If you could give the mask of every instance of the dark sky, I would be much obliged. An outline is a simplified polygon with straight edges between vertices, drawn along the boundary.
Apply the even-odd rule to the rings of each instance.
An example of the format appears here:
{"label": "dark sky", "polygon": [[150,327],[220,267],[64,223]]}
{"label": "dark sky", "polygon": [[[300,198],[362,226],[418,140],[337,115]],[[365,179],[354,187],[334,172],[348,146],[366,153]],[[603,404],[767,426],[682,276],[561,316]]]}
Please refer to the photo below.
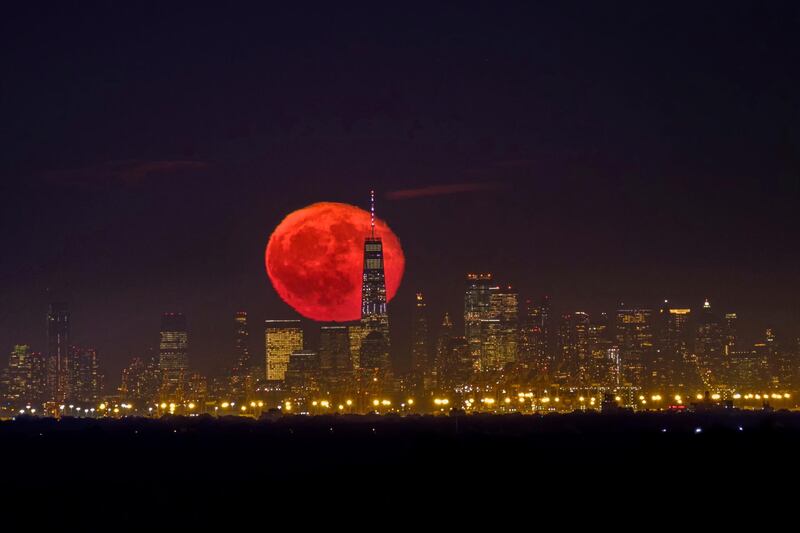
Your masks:
{"label": "dark sky", "polygon": [[[461,315],[463,275],[470,270],[491,271],[527,295],[551,294],[558,310],[612,311],[618,301],[650,306],[667,297],[678,304],[698,306],[707,295],[719,311],[738,311],[750,335],[770,325],[787,336],[799,333],[797,233],[800,228],[800,4],[796,2],[631,2],[417,3],[323,3],[301,7],[269,5],[200,7],[198,2],[19,3],[5,7],[0,23],[0,245],[0,352],[22,341],[42,350],[48,286],[70,293],[75,341],[99,347],[113,384],[127,358],[157,343],[160,311],[185,311],[190,323],[193,363],[203,370],[217,369],[230,350],[233,311],[250,310],[254,321],[294,316],[272,289],[264,273],[263,250],[272,228],[291,210],[322,199],[366,205],[370,187],[378,191],[378,209],[405,244],[407,275],[391,308],[396,354],[402,360],[414,290],[425,290],[436,322],[445,310]],[[478,190],[394,200],[391,191],[444,185]]]}

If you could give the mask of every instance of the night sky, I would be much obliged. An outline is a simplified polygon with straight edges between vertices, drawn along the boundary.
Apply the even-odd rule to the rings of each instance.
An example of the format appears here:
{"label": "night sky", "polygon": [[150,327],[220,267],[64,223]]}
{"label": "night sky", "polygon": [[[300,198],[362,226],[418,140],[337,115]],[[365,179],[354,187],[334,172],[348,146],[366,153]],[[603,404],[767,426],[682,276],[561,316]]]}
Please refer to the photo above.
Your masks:
{"label": "night sky", "polygon": [[0,353],[23,341],[43,351],[48,287],[70,294],[75,342],[98,347],[113,385],[128,358],[156,345],[161,311],[184,311],[189,319],[192,364],[205,372],[220,369],[231,350],[234,311],[251,312],[255,350],[263,351],[261,320],[296,316],[273,291],[264,271],[264,248],[273,228],[290,211],[316,201],[339,201],[367,207],[370,187],[376,189],[378,212],[401,238],[407,259],[406,277],[390,309],[396,359],[405,361],[413,293],[424,290],[435,323],[446,309],[458,317],[463,311],[463,275],[469,271],[490,271],[528,296],[552,295],[556,310],[612,311],[618,302],[654,306],[666,297],[678,305],[697,307],[707,295],[717,311],[737,311],[751,341],[768,325],[787,337],[800,333],[798,294],[800,167],[800,2],[592,2],[393,4],[324,2],[324,6],[199,7],[199,2],[18,3],[4,7],[0,22],[0,245]]}

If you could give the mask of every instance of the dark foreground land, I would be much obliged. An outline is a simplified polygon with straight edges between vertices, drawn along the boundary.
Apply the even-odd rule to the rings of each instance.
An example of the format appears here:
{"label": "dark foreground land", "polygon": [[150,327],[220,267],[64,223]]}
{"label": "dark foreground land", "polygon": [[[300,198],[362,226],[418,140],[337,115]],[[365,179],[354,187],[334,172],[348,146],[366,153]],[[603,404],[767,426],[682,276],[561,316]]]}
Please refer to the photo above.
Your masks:
{"label": "dark foreground land", "polygon": [[[288,416],[273,420],[195,418],[100,420],[19,419],[0,423],[0,452],[3,486],[34,501],[42,495],[57,497],[71,508],[114,509],[114,517],[190,508],[218,514],[242,510],[319,509],[323,503],[333,509],[416,509],[476,511],[506,506],[536,512],[565,505],[577,510],[592,504],[619,510],[644,504],[662,509],[706,506],[717,498],[743,510],[761,509],[765,502],[796,493],[800,461],[800,413],[764,413],[734,411],[718,413],[514,416],[404,417],[329,416],[325,417]],[[98,501],[112,506],[94,506]]]}

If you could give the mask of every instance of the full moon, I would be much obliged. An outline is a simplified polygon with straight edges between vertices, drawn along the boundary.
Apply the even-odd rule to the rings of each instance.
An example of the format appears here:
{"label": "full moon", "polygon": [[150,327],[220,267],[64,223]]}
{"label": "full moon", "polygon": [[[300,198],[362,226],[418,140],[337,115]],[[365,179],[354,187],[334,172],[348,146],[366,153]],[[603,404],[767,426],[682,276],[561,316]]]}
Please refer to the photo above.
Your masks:
{"label": "full moon", "polygon": [[[281,298],[304,317],[319,321],[353,321],[361,318],[361,290],[364,238],[370,235],[370,213],[357,207],[344,203],[323,202],[313,204],[290,213],[275,229],[269,239],[265,254],[266,270],[275,289]],[[382,239],[383,245],[387,300],[391,300],[398,290],[404,271],[405,260],[399,239],[383,220],[375,219],[375,234]]]}

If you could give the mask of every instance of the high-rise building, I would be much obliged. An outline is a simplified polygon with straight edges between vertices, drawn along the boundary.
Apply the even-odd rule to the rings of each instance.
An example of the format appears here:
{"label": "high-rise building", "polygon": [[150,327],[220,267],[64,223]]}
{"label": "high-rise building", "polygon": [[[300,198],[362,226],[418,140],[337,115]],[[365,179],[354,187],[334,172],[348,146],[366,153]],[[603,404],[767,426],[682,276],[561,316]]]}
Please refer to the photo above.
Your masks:
{"label": "high-rise building", "polygon": [[172,402],[182,401],[185,395],[188,375],[188,335],[186,318],[183,313],[162,313],[159,348],[159,370],[162,382],[160,395],[162,400]]}
{"label": "high-rise building", "polygon": [[[375,234],[375,214],[374,191],[371,191],[371,234],[365,238],[364,245],[362,284],[361,321],[364,336],[361,346],[359,366],[363,368],[366,359],[369,364],[367,371],[378,370],[385,374],[390,370],[389,350],[390,346],[389,326],[385,277],[385,269],[382,239]],[[366,353],[364,343],[368,341]]]}
{"label": "high-rise building", "polygon": [[699,376],[695,359],[690,349],[691,341],[691,309],[670,307],[666,300],[658,312],[658,333],[651,360],[647,368],[649,386],[654,392],[667,393],[682,393],[700,388]]}
{"label": "high-rise building", "polygon": [[294,351],[303,349],[303,331],[299,320],[266,320],[265,325],[266,379],[271,381],[284,380],[290,356]]}
{"label": "high-rise building", "polygon": [[318,352],[311,350],[296,350],[290,356],[289,363],[285,376],[285,382],[287,390],[296,398],[307,398],[315,393],[319,392],[320,370],[320,358]]}
{"label": "high-rise building", "polygon": [[616,311],[616,340],[620,351],[621,367],[621,380],[623,384],[636,387],[644,387],[645,365],[650,358],[653,348],[652,313],[650,309],[634,307],[630,308],[622,307]]}
{"label": "high-rise building", "polygon": [[208,397],[209,392],[208,379],[203,375],[198,372],[192,372],[188,375],[187,384],[187,390],[185,399],[197,406],[201,406],[199,411],[202,411],[202,407],[205,403]]}
{"label": "high-rise building", "polygon": [[47,357],[47,400],[62,403],[66,401],[70,393],[69,388],[70,377],[69,372],[70,329],[71,330],[69,309],[67,304],[62,302],[54,302],[50,304],[47,319],[47,340],[48,344]]}
{"label": "high-rise building", "polygon": [[433,369],[433,382],[437,388],[442,389],[450,376],[447,376],[448,368],[448,347],[450,340],[453,336],[453,324],[449,317],[449,314],[445,313],[443,320],[438,333],[436,344],[436,351]]}
{"label": "high-rise building", "polygon": [[231,367],[229,385],[231,399],[239,401],[252,397],[254,391],[256,374],[250,354],[249,339],[249,330],[246,312],[240,311],[235,314],[234,321],[233,366]]}
{"label": "high-rise building", "polygon": [[541,302],[534,302],[526,299],[524,313],[520,330],[519,358],[533,367],[540,376],[545,376],[551,371],[552,361],[548,335],[550,330],[550,304],[549,297],[545,296]]}
{"label": "high-rise building", "polygon": [[798,366],[793,349],[789,346],[783,346],[778,340],[774,332],[771,328],[766,330],[763,353],[766,361],[765,367],[767,371],[768,381],[768,386],[773,389],[785,391],[794,389],[797,378]]}
{"label": "high-rise building", "polygon": [[726,388],[727,361],[724,354],[723,333],[718,317],[712,310],[709,300],[706,298],[698,317],[698,322],[695,333],[695,341],[694,352],[700,376],[704,387],[713,390],[720,390]]}
{"label": "high-rise building", "polygon": [[503,362],[501,356],[501,347],[502,337],[500,320],[496,318],[484,318],[479,321],[480,333],[480,356],[478,364],[475,368],[483,372],[487,372],[499,370],[503,367]]}
{"label": "high-rise building", "polygon": [[417,292],[412,315],[411,356],[411,370],[413,385],[416,390],[420,390],[424,389],[426,379],[429,375],[430,368],[429,361],[430,355],[429,342],[428,321],[426,305],[423,294],[419,292]]}
{"label": "high-rise building", "polygon": [[590,320],[588,332],[588,351],[589,361],[588,366],[589,380],[592,386],[598,388],[616,387],[617,383],[616,353],[613,349],[615,345],[607,313],[602,313]]}
{"label": "high-rise building", "polygon": [[322,326],[320,330],[319,365],[321,384],[333,392],[340,392],[348,387],[352,380],[353,374],[352,361],[350,355],[350,338],[347,326]]}
{"label": "high-rise building", "polygon": [[723,352],[726,357],[733,351],[737,350],[738,328],[738,318],[736,313],[727,313],[724,315],[723,328]]}
{"label": "high-rise building", "polygon": [[580,311],[562,315],[558,338],[559,358],[557,364],[555,376],[559,382],[579,387],[588,387],[591,382],[589,371],[590,367],[591,348],[589,335],[591,322],[588,314]]}
{"label": "high-rise building", "polygon": [[474,363],[468,342],[465,337],[460,336],[441,337],[442,345],[439,374],[441,378],[439,381],[439,389],[444,392],[461,389],[467,385],[475,371]]}
{"label": "high-rise building", "polygon": [[[485,357],[486,365],[485,369],[500,369],[518,360],[519,342],[519,310],[518,293],[510,286],[503,287],[490,287],[489,318],[496,321],[496,356],[491,360]],[[487,324],[492,328],[493,324]]]}
{"label": "high-rise building", "polygon": [[45,360],[41,353],[31,351],[29,345],[15,345],[10,355],[9,360],[7,379],[6,399],[13,404],[21,405],[26,404],[40,404],[44,399],[46,381]]}
{"label": "high-rise building", "polygon": [[354,371],[358,371],[360,367],[361,347],[361,343],[368,332],[361,322],[348,324],[348,333],[350,345],[350,352],[351,364]]}
{"label": "high-rise building", "polygon": [[122,370],[121,384],[119,390],[122,400],[137,405],[154,403],[158,400],[162,381],[159,368],[159,362],[157,357],[152,353],[145,357],[133,357],[128,366]]}
{"label": "high-rise building", "polygon": [[97,352],[94,348],[85,348],[77,346],[72,346],[70,354],[71,381],[69,400],[80,405],[91,405],[97,402],[102,394],[103,377],[100,368]]}
{"label": "high-rise building", "polygon": [[464,305],[464,314],[465,336],[473,362],[476,369],[480,369],[482,354],[482,320],[490,319],[490,307],[492,274],[487,273],[479,274],[471,273],[467,275]]}
{"label": "high-rise building", "polygon": [[740,392],[757,391],[761,390],[766,381],[764,371],[764,367],[760,356],[757,350],[735,350],[729,353],[729,385],[735,390]]}

